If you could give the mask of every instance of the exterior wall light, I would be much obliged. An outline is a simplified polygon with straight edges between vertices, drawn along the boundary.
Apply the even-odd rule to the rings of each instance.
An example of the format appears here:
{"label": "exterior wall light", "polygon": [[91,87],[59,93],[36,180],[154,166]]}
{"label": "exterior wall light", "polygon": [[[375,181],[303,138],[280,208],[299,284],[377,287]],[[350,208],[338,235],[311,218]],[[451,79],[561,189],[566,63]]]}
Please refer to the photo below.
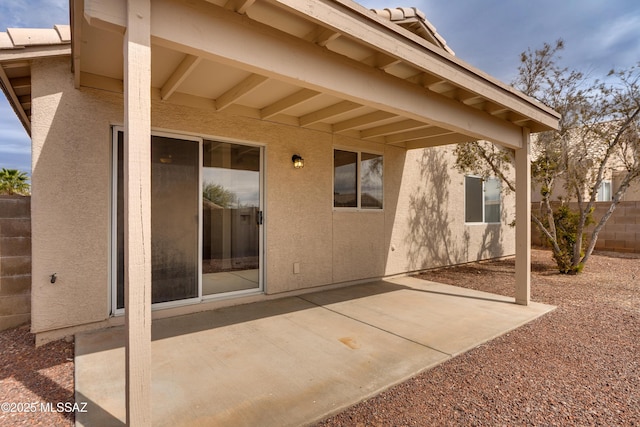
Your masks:
{"label": "exterior wall light", "polygon": [[292,160],[294,168],[299,169],[304,167],[304,160],[300,155],[296,154],[292,156]]}

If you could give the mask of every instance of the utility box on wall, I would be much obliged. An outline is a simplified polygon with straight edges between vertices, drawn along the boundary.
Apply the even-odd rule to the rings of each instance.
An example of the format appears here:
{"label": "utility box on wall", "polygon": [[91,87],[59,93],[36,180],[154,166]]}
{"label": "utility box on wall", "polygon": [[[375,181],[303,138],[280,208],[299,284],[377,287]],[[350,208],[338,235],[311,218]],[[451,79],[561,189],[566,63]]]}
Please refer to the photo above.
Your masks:
{"label": "utility box on wall", "polygon": [[8,196],[0,195],[0,331],[29,322],[30,316],[31,298],[30,294],[31,286],[31,236],[30,197],[20,196]]}

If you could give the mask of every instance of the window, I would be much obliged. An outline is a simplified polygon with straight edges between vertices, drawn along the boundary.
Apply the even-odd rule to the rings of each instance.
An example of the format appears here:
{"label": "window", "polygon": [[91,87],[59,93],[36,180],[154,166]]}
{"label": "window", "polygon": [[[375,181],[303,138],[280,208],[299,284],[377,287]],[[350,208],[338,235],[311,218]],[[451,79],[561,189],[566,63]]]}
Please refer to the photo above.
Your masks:
{"label": "window", "polygon": [[335,149],[334,154],[334,207],[341,208],[382,209],[383,205],[383,156],[379,154],[341,150]]}
{"label": "window", "polygon": [[465,176],[465,222],[470,223],[500,223],[501,206],[500,193],[501,187],[499,179],[495,178],[489,178],[485,180],[479,177]]}
{"label": "window", "polygon": [[607,201],[611,201],[612,199],[611,188],[611,181],[609,180],[603,180],[601,183],[596,196],[596,201],[601,202]]}

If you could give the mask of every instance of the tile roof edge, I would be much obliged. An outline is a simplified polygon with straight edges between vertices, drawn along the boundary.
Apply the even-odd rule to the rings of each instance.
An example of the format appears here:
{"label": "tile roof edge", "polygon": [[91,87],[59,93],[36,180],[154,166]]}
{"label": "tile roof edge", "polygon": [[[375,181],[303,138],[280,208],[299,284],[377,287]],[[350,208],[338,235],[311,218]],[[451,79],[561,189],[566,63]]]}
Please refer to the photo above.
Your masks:
{"label": "tile roof edge", "polygon": [[7,32],[0,32],[0,49],[23,49],[28,47],[62,45],[70,44],[71,40],[70,25],[56,25],[51,29],[35,28],[7,28]]}
{"label": "tile roof edge", "polygon": [[[409,20],[416,20],[420,22],[425,30],[429,32],[434,39],[439,43],[439,45],[430,40],[424,39],[443,49],[449,53],[455,55],[454,51],[448,46],[443,36],[437,32],[436,28],[426,17],[425,13],[415,7],[395,7],[397,8],[369,9],[380,17],[388,20],[398,25]],[[423,38],[425,37],[416,34]]]}

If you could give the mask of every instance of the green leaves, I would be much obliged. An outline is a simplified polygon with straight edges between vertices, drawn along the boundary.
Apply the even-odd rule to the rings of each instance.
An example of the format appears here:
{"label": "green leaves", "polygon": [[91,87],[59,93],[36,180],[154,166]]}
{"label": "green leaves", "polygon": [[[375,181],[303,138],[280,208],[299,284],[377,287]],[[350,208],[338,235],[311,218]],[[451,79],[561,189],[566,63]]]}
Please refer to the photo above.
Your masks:
{"label": "green leaves", "polygon": [[29,178],[26,173],[15,169],[10,169],[2,168],[0,171],[0,194],[9,195],[29,195],[30,189]]}
{"label": "green leaves", "polygon": [[[531,135],[532,180],[540,195],[540,212],[532,212],[532,219],[551,246],[560,272],[575,275],[582,270],[595,246],[599,233],[632,183],[640,183],[640,63],[624,70],[613,70],[601,81],[587,78],[583,72],[562,66],[560,53],[566,46],[560,38],[554,44],[546,43],[539,49],[528,49],[521,53],[517,78],[511,83],[518,89],[562,114],[558,130]],[[480,141],[456,146],[456,159],[455,168],[462,173],[484,177],[497,176],[513,191],[512,152],[487,142]],[[609,209],[587,233],[587,227],[593,223],[592,213],[596,203],[597,195],[603,181],[613,182],[615,177],[615,187],[611,187],[611,200]],[[569,201],[574,211],[568,208]]]}

